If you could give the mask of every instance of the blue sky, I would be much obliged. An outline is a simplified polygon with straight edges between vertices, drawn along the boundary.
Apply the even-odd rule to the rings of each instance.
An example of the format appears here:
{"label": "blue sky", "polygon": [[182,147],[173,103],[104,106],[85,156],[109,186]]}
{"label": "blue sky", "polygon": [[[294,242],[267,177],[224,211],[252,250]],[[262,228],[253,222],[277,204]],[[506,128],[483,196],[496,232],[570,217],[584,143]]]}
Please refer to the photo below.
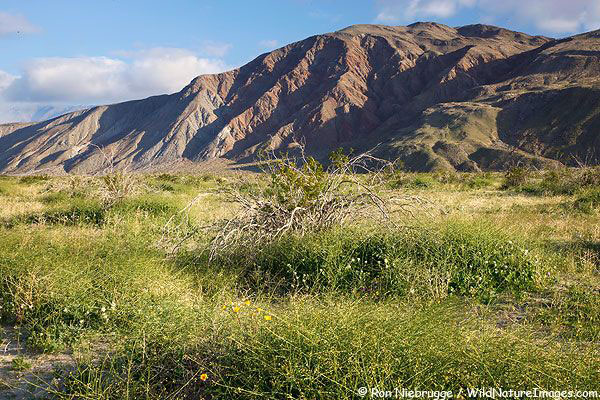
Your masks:
{"label": "blue sky", "polygon": [[381,23],[391,25],[405,25],[418,20],[436,21],[454,26],[483,22],[535,34],[559,37],[600,28],[600,0],[590,0],[298,0],[219,0],[1,0],[0,5],[0,117],[0,122],[15,119],[26,120],[31,111],[41,106],[65,107],[118,101],[177,91],[198,74],[216,72],[240,66],[262,53],[312,35],[337,30],[356,23]]}

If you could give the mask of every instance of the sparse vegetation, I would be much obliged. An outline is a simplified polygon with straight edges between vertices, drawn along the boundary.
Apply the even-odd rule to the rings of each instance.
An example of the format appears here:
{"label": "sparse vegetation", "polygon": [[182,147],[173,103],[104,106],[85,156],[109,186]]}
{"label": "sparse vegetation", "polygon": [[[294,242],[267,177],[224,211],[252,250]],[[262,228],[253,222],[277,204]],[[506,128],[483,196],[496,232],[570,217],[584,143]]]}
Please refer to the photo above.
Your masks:
{"label": "sparse vegetation", "polygon": [[503,186],[504,189],[516,190],[535,195],[545,195],[549,196],[564,195],[572,195],[579,191],[600,186],[600,167],[592,167],[569,168],[534,171],[521,167],[516,167],[506,171]]}
{"label": "sparse vegetation", "polygon": [[[130,176],[137,188],[103,202],[103,179],[62,177],[28,180],[8,177],[0,178],[0,318],[2,325],[14,327],[29,352],[76,353],[75,364],[56,368],[55,377],[44,385],[49,396],[61,399],[87,398],[204,399],[354,399],[359,387],[391,387],[458,390],[470,387],[486,387],[600,390],[599,296],[600,292],[600,213],[595,213],[597,185],[593,180],[569,179],[571,189],[536,191],[522,189],[567,178],[549,178],[553,173],[578,175],[584,172],[529,172],[519,188],[499,189],[507,180],[503,173],[436,174],[388,173],[377,175],[377,185],[367,186],[385,205],[389,221],[382,225],[375,202],[368,212],[354,214],[352,207],[334,224],[301,225],[272,236],[250,229],[243,241],[232,242],[210,258],[215,231],[197,229],[238,218],[239,204],[224,201],[232,190],[241,198],[261,199],[289,210],[321,204],[331,174],[314,163],[294,170],[277,167],[281,177],[247,173],[222,176],[150,175]],[[174,253],[160,245],[170,224],[196,233]],[[11,373],[35,369],[35,360],[23,359],[7,366]],[[354,185],[326,198],[336,200],[362,193]],[[410,214],[397,212],[413,197],[425,206],[412,208]],[[368,183],[374,176],[352,175],[352,185]],[[13,386],[0,386],[0,397]]]}

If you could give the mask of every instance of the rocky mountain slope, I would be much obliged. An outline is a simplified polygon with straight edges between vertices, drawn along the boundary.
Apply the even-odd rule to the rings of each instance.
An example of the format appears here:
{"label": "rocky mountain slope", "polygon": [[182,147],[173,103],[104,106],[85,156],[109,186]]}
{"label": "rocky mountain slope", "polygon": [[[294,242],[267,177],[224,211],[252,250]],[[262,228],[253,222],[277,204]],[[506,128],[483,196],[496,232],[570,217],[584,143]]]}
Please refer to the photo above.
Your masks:
{"label": "rocky mountain slope", "polygon": [[416,170],[451,169],[461,170],[498,169],[521,163],[543,166],[580,161],[595,162],[600,154],[600,30],[560,40],[534,36],[485,25],[473,25],[456,28],[434,23],[418,23],[408,26],[356,25],[336,32],[312,37],[260,56],[238,70],[198,77],[178,93],[74,112],[42,123],[0,125],[0,171],[4,173],[92,173],[100,171],[110,163],[135,170],[166,169],[182,163],[224,158],[239,161],[251,160],[261,148],[293,150],[299,140],[306,142],[307,152],[321,159],[338,147],[366,150],[375,147],[378,155],[403,159],[407,167]]}

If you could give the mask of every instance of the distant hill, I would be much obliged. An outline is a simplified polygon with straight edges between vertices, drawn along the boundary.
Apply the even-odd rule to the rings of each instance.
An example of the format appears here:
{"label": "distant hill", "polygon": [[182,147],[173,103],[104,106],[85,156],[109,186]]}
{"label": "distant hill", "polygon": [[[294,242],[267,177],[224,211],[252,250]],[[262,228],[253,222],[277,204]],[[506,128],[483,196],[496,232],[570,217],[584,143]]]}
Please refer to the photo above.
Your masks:
{"label": "distant hill", "polygon": [[314,36],[262,55],[239,69],[219,74],[199,76],[179,93],[78,111],[40,123],[0,125],[0,171],[4,173],[65,172],[94,173],[106,166],[106,154],[110,154],[116,164],[134,170],[169,169],[179,164],[221,158],[237,161],[250,161],[261,148],[293,150],[296,140],[304,140],[308,153],[321,159],[338,146],[363,151],[374,147],[380,156],[402,159],[409,169],[426,171],[440,169],[467,171],[501,169],[521,163],[540,167],[584,161],[596,163],[600,160],[600,30],[559,40],[483,25],[472,25],[456,28],[434,23],[417,23],[407,26],[357,25],[332,33]]}
{"label": "distant hill", "polygon": [[46,120],[69,113],[89,108],[91,106],[79,105],[50,105],[26,103],[15,103],[13,104],[0,104],[0,118],[2,121],[21,122],[38,122]]}

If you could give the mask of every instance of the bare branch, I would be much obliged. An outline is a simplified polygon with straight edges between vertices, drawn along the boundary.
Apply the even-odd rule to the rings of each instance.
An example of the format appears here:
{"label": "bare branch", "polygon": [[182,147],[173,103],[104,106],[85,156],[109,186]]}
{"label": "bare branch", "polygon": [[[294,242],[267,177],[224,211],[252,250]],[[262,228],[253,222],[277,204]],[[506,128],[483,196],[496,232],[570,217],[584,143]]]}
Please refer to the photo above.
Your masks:
{"label": "bare branch", "polygon": [[[394,166],[391,162],[375,157],[369,152],[353,156],[348,156],[339,151],[332,154],[331,163],[327,168],[306,154],[304,143],[297,142],[298,157],[293,158],[287,154],[276,156],[273,151],[266,153],[261,162],[262,170],[269,179],[268,186],[249,191],[240,185],[232,185],[220,191],[225,200],[237,204],[241,211],[232,218],[221,220],[211,226],[189,231],[190,236],[199,231],[207,233],[212,239],[209,250],[211,259],[233,246],[250,246],[258,243],[271,241],[287,233],[304,234],[326,229],[346,222],[376,215],[387,223],[391,223],[391,211],[388,206],[388,199],[382,195],[382,187],[386,180],[386,173]],[[188,224],[189,220],[180,217],[178,226],[169,221],[170,228],[166,228],[163,237],[168,237],[183,224]],[[175,242],[174,252],[189,236],[183,234],[182,240]],[[185,214],[198,198],[180,213]],[[403,205],[396,211],[403,212],[407,207]]]}

